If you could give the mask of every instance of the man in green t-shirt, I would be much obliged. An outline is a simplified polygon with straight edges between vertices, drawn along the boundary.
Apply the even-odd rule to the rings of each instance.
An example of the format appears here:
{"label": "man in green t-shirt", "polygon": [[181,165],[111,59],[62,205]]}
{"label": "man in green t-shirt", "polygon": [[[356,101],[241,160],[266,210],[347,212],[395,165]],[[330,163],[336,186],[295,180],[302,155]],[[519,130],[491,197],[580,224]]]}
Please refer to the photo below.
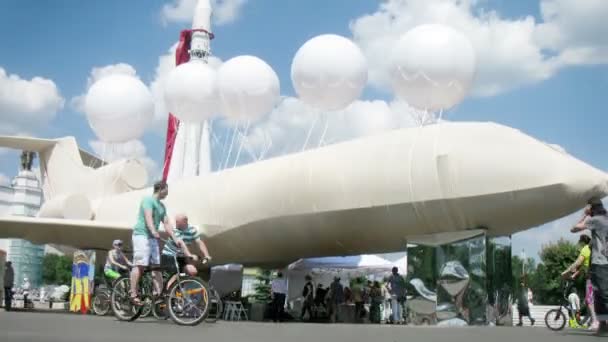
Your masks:
{"label": "man in green t-shirt", "polygon": [[138,296],[138,283],[143,273],[144,267],[149,266],[153,269],[153,295],[160,295],[162,288],[162,275],[160,271],[160,255],[158,239],[161,238],[158,231],[161,221],[165,230],[172,239],[177,241],[174,236],[173,229],[167,215],[166,209],[164,205],[161,201],[168,195],[168,185],[163,181],[159,181],[154,184],[153,191],[153,195],[144,197],[141,202],[138,214],[137,222],[134,227],[132,239],[133,243],[133,262],[134,266],[131,273],[131,299],[134,304],[139,305],[143,305]]}

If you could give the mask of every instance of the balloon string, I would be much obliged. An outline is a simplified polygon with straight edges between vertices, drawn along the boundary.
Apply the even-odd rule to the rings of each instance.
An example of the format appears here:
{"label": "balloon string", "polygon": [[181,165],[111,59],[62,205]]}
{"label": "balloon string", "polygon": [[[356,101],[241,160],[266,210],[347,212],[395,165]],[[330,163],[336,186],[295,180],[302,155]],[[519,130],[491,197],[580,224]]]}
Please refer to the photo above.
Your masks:
{"label": "balloon string", "polygon": [[239,140],[240,142],[236,157],[233,165],[233,169],[237,164],[241,153],[244,141],[246,138],[250,127],[251,121],[248,117],[246,124],[246,125],[242,135],[241,133],[240,136]]}
{"label": "balloon string", "polygon": [[305,141],[303,145],[301,150],[304,151],[306,148],[312,133],[313,128],[315,127],[316,123],[318,120],[320,115],[319,112],[316,112],[313,122],[312,122],[310,127]]}
{"label": "balloon string", "polygon": [[224,169],[227,167],[229,159],[231,155],[235,139],[238,132],[238,127],[236,124],[233,129],[233,132],[231,141],[227,156],[224,162],[222,169]]}
{"label": "balloon string", "polygon": [[[261,160],[265,157],[267,152],[269,151],[273,144],[271,135],[265,132],[264,135],[265,137],[264,142],[264,146],[265,146],[257,160],[257,161]],[[266,147],[266,144],[266,138],[268,138],[268,143]]]}
{"label": "balloon string", "polygon": [[317,148],[321,147],[324,143],[324,140],[328,129],[329,121],[329,117],[327,116],[325,116],[325,124],[323,132],[320,139],[319,138],[319,143],[317,147]]}
{"label": "balloon string", "polygon": [[[228,145],[228,140],[230,139],[230,135],[226,133],[224,133],[224,140],[222,146],[222,152],[221,154],[222,156],[226,154]],[[221,160],[218,166],[218,170],[222,170],[222,163]]]}

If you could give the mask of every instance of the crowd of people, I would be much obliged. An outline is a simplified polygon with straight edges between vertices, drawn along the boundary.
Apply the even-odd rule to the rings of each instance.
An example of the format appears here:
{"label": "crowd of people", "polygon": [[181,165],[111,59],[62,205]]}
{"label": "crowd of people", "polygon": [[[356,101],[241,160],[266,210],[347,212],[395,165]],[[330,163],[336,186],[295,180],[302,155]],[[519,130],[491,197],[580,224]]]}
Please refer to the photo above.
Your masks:
{"label": "crowd of people", "polygon": [[[369,281],[362,277],[355,278],[349,286],[344,286],[339,276],[334,277],[333,282],[326,287],[320,283],[315,287],[309,274],[305,276],[305,283],[302,290],[302,307],[299,319],[303,320],[316,321],[326,319],[332,322],[344,321],[345,317],[341,317],[340,306],[344,304],[354,304],[354,314],[355,322],[363,322],[367,315],[370,322],[377,323],[384,321],[390,324],[405,324],[405,317],[406,285],[405,278],[398,273],[398,268],[394,267],[390,276],[386,277],[383,285],[378,281]],[[276,322],[285,316],[284,310],[287,291],[287,282],[280,271],[272,283],[272,291],[271,318]],[[366,305],[369,306],[369,312],[365,309]]]}

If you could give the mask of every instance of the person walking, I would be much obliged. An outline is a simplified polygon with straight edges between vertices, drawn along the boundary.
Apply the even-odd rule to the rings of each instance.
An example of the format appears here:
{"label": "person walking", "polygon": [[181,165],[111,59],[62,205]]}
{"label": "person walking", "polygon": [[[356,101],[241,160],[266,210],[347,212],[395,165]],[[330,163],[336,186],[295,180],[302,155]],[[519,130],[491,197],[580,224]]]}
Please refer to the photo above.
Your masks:
{"label": "person walking", "polygon": [[11,261],[7,261],[5,264],[4,282],[5,310],[10,311],[12,307],[12,298],[13,294],[12,289],[14,285],[14,270]]}

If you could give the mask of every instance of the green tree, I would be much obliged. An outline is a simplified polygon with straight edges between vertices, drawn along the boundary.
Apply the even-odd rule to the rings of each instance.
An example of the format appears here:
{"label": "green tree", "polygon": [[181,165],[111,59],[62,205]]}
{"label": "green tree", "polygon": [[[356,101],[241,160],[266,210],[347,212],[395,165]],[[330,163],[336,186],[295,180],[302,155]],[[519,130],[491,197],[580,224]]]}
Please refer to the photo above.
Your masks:
{"label": "green tree", "polygon": [[[576,260],[579,250],[578,246],[564,239],[560,239],[559,241],[543,246],[540,253],[542,263],[538,268],[536,276],[536,280],[538,288],[536,294],[539,298],[540,303],[553,305],[557,304],[562,300],[563,294],[561,273],[571,264]],[[576,285],[579,293],[584,293],[584,288],[583,279],[579,279]]]}
{"label": "green tree", "polygon": [[272,272],[269,270],[261,270],[256,277],[256,284],[254,285],[255,293],[253,296],[254,302],[260,302],[267,303],[271,301],[271,286]]}
{"label": "green tree", "polygon": [[43,257],[42,268],[42,280],[44,284],[52,284],[69,285],[71,281],[72,258],[65,256],[61,256],[52,254],[48,254]]}
{"label": "green tree", "polygon": [[526,281],[528,288],[530,288],[535,295],[534,301],[538,303],[538,297],[536,297],[539,285],[538,284],[539,281],[536,262],[533,258],[528,258],[524,261],[518,256],[514,255],[511,259],[512,284],[513,294],[513,299],[516,300],[521,290],[521,283],[522,277]]}

